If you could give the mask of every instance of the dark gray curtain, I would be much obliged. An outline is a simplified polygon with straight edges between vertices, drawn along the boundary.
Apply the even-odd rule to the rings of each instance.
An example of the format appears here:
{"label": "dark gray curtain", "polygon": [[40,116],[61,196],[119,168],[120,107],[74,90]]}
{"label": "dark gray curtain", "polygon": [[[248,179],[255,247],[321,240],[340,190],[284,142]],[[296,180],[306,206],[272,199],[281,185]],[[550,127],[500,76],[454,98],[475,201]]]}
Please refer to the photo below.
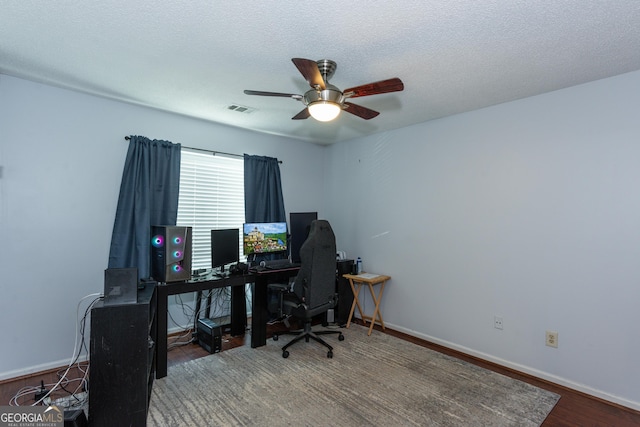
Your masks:
{"label": "dark gray curtain", "polygon": [[168,141],[152,140],[142,136],[131,136],[123,173],[113,231],[109,257],[109,268],[138,267],[138,278],[148,278],[150,274],[150,252],[151,242],[150,229],[152,225],[176,225],[179,188],[181,146]]}
{"label": "dark gray curtain", "polygon": [[283,198],[279,165],[278,160],[274,158],[262,156],[255,156],[244,154],[244,161],[245,210],[245,222],[286,222],[286,215]]}

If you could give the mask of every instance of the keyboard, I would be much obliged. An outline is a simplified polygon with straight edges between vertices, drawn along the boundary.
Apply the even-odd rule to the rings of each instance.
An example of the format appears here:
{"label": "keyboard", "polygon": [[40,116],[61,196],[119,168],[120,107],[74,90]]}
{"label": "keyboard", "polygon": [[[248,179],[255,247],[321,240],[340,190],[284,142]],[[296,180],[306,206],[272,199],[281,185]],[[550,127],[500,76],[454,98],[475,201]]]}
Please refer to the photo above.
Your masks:
{"label": "keyboard", "polygon": [[274,261],[266,261],[265,264],[264,268],[268,270],[278,270],[294,268],[300,267],[300,263],[294,263],[290,262],[287,260],[278,260]]}

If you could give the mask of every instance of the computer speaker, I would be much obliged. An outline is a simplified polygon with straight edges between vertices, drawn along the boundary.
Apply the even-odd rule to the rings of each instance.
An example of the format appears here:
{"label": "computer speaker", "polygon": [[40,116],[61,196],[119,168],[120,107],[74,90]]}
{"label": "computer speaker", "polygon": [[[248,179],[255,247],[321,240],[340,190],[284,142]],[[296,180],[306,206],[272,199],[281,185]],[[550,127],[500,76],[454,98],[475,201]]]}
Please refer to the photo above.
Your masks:
{"label": "computer speaker", "polygon": [[138,268],[109,268],[105,270],[104,293],[104,305],[127,304],[133,304],[137,303],[138,278]]}

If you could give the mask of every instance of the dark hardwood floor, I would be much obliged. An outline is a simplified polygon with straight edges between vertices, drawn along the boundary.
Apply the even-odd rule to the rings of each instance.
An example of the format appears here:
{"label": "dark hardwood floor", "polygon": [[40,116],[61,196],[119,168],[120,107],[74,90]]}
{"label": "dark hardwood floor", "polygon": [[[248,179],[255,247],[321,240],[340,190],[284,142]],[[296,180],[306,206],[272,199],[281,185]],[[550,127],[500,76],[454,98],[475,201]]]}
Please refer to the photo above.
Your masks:
{"label": "dark hardwood floor", "polygon": [[[485,368],[559,394],[561,398],[543,424],[544,427],[568,426],[566,427],[605,426],[625,427],[640,426],[640,412],[593,397],[550,382],[485,361],[387,328],[386,332],[394,336],[404,339],[433,350],[441,352]],[[41,378],[46,384],[56,378],[56,369],[48,372],[32,376],[0,381],[0,405],[7,405],[12,396],[23,386],[40,384]],[[194,343],[172,348],[168,354],[168,365],[172,366],[201,357],[210,356],[208,352]],[[222,351],[241,346],[250,345],[250,335],[239,337],[223,336]],[[276,324],[268,327],[268,335],[285,328],[280,324]],[[31,404],[32,398],[25,398],[22,404]]]}

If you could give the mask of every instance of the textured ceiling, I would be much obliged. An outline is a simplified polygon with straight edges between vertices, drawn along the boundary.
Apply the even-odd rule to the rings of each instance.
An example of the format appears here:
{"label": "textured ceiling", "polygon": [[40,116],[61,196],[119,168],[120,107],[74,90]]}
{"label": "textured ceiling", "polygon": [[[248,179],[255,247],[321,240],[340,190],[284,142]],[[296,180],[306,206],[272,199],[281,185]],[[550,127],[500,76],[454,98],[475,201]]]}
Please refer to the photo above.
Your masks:
{"label": "textured ceiling", "polygon": [[[546,92],[640,69],[640,0],[595,1],[591,0],[519,0],[349,1],[304,2],[296,0],[219,2],[208,0],[162,2],[155,0],[104,0],[97,2],[82,0],[3,0],[0,4],[0,73],[121,100],[229,125],[325,144],[354,138]],[[321,123],[311,119],[296,121],[290,119],[305,106],[293,99],[244,95],[243,89],[303,94],[309,87],[290,60],[294,57],[335,60],[339,67],[330,82],[341,89],[399,76],[406,86],[403,92],[357,98],[353,102],[381,112],[380,116],[368,121],[343,113],[335,122]],[[248,114],[227,109],[233,104],[252,108]]]}

